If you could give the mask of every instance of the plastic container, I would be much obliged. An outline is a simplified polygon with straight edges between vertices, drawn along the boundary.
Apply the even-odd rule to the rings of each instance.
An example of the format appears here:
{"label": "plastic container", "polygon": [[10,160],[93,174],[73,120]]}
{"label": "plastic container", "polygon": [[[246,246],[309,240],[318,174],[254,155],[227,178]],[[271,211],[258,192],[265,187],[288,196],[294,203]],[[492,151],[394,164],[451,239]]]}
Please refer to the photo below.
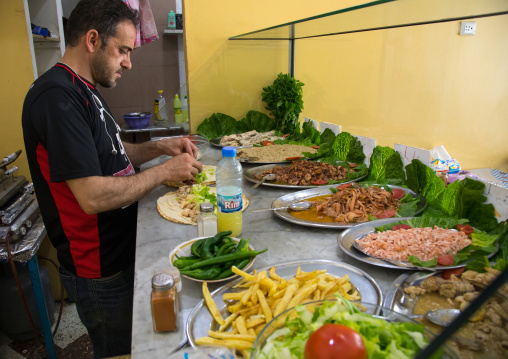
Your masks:
{"label": "plastic container", "polygon": [[168,29],[172,29],[172,30],[176,29],[176,15],[174,11],[172,9],[168,14]]}
{"label": "plastic container", "polygon": [[173,108],[174,106],[175,122],[178,123],[182,123],[183,121],[182,108],[182,104],[178,94],[176,94],[174,99]]}
{"label": "plastic container", "polygon": [[214,236],[217,232],[217,217],[214,211],[214,207],[213,203],[205,202],[200,205],[200,211],[197,217],[198,237],[209,237]]}
{"label": "plastic container", "polygon": [[223,158],[219,161],[216,171],[217,204],[218,232],[232,230],[231,237],[239,237],[242,231],[242,167],[240,163],[236,158],[236,147],[222,147],[222,154]]}
{"label": "plastic container", "polygon": [[168,113],[167,110],[166,101],[163,95],[163,90],[159,90],[158,93],[158,106],[160,118],[160,120],[158,120],[157,124],[167,124],[169,121]]}
{"label": "plastic container", "polygon": [[183,123],[187,123],[189,121],[188,108],[188,99],[186,95],[185,95],[183,100],[182,101],[182,113]]}
{"label": "plastic container", "polygon": [[153,276],[152,281],[151,307],[154,332],[161,332],[178,331],[178,306],[177,291],[174,277],[167,273],[159,273]]}
{"label": "plastic container", "polygon": [[150,112],[132,112],[134,113],[129,113],[122,115],[123,118],[125,122],[130,128],[135,129],[139,129],[144,128],[149,124],[151,115]]}

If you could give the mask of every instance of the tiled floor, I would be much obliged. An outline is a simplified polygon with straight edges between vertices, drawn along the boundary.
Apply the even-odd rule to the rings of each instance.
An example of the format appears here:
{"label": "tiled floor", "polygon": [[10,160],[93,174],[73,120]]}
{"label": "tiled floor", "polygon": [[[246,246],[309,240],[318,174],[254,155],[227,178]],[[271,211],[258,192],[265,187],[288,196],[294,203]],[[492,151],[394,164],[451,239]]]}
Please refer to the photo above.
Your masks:
{"label": "tiled floor", "polygon": [[[75,304],[64,302],[62,317],[56,334],[54,338],[58,359],[74,359],[78,358],[89,359],[93,358],[93,353],[92,346],[85,328],[81,323],[77,314]],[[47,358],[46,350],[44,344],[36,339],[25,341],[13,341],[4,334],[0,332],[0,358],[5,359],[22,359],[26,358],[33,359],[40,359]],[[55,305],[55,323],[53,326],[53,331],[56,324],[60,307],[59,301]]]}

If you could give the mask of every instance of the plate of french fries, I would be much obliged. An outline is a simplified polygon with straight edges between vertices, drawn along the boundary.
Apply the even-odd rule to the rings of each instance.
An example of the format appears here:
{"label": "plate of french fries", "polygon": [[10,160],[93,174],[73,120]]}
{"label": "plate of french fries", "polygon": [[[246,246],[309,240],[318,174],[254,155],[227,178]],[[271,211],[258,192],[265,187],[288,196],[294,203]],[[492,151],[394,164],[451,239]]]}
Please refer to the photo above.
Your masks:
{"label": "plate of french fries", "polygon": [[191,346],[221,346],[235,349],[239,355],[249,359],[251,348],[258,334],[270,320],[285,310],[300,304],[318,300],[334,299],[337,293],[349,300],[370,303],[380,306],[383,299],[380,287],[371,276],[359,269],[344,263],[325,260],[305,260],[288,262],[255,270],[249,273],[233,268],[240,277],[210,293],[207,283],[203,283],[203,298],[190,313],[186,325],[186,331]]}

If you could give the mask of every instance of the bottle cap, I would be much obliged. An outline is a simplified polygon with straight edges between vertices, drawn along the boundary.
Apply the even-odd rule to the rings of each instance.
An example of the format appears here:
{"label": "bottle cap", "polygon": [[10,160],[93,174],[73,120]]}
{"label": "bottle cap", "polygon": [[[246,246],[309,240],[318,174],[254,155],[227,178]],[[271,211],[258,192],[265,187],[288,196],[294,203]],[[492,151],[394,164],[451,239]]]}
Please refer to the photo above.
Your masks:
{"label": "bottle cap", "polygon": [[158,93],[163,93],[163,90],[159,90]]}
{"label": "bottle cap", "polygon": [[152,281],[152,288],[156,291],[165,291],[171,289],[174,285],[174,277],[167,273],[160,273],[153,276]]}
{"label": "bottle cap", "polygon": [[205,202],[200,205],[200,211],[203,212],[212,212],[214,209],[214,204],[210,202]]}
{"label": "bottle cap", "polygon": [[236,147],[233,147],[227,146],[222,148],[222,156],[225,157],[235,157],[236,155]]}

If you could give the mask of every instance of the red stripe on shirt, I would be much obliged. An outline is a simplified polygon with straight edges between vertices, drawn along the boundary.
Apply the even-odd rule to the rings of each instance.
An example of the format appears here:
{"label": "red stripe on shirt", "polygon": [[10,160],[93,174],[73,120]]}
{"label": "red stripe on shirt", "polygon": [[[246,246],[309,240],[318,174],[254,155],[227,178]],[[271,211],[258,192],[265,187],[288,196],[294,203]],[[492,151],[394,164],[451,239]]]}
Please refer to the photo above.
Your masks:
{"label": "red stripe on shirt", "polygon": [[69,241],[71,253],[78,276],[86,278],[101,278],[100,255],[100,241],[98,227],[98,215],[88,215],[82,210],[72,192],[65,181],[59,182],[50,182],[50,176],[48,154],[46,149],[39,143],[36,151],[37,159],[41,172],[49,187],[57,208],[65,235]]}

